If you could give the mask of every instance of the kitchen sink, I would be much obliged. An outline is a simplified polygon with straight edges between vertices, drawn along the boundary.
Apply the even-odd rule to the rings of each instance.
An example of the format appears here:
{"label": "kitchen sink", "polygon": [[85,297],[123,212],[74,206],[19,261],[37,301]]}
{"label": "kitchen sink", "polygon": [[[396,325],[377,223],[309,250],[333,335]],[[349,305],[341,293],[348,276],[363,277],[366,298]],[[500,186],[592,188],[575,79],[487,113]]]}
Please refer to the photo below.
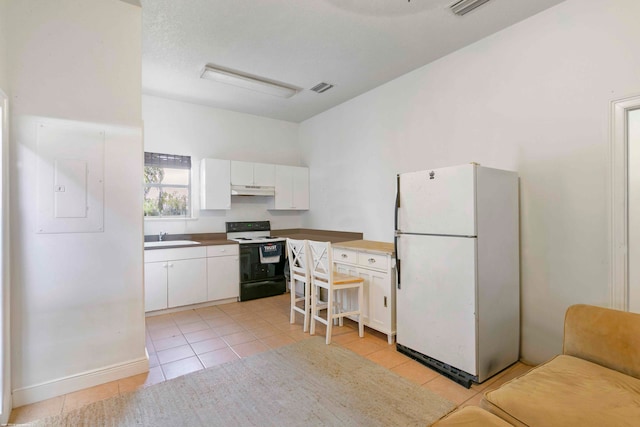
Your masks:
{"label": "kitchen sink", "polygon": [[198,245],[201,243],[199,242],[187,240],[168,240],[166,241],[161,241],[145,242],[144,245],[145,248],[157,247],[174,246]]}

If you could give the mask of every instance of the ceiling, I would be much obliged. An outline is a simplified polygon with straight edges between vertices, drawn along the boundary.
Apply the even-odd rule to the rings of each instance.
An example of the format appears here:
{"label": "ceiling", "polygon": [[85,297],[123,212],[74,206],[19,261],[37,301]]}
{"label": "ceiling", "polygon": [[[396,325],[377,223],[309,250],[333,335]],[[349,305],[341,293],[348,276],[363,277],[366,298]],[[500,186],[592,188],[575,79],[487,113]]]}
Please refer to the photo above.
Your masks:
{"label": "ceiling", "polygon": [[[293,122],[300,122],[561,2],[564,0],[492,0],[462,17],[453,14],[449,9],[454,0],[160,0],[141,0],[143,16],[143,93]],[[206,63],[244,72],[303,89],[291,98],[282,98],[199,78]],[[308,90],[320,82],[334,84],[333,88],[321,94]]]}

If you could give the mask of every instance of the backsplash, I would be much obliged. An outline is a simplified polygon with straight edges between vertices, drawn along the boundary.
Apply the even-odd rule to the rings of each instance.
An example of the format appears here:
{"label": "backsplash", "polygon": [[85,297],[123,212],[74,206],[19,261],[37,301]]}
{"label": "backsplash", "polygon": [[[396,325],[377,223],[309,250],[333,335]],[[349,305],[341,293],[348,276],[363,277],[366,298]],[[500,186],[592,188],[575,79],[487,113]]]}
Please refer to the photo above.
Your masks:
{"label": "backsplash", "polygon": [[247,221],[270,220],[272,229],[301,228],[306,211],[268,211],[268,204],[270,197],[254,196],[233,196],[231,210],[217,211],[202,211],[196,212],[197,217],[188,219],[144,219],[144,235],[151,235],[156,234],[162,231],[171,234],[186,234],[226,232],[225,223],[231,221]]}

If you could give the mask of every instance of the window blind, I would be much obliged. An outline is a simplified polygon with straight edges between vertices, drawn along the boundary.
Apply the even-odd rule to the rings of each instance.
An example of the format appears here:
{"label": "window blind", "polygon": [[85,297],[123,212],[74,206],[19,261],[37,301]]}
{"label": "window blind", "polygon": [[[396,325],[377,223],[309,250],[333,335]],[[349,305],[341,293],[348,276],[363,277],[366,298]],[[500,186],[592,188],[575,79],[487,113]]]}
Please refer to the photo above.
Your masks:
{"label": "window blind", "polygon": [[171,168],[182,169],[191,169],[191,156],[185,156],[159,153],[145,152],[144,166],[151,166]]}

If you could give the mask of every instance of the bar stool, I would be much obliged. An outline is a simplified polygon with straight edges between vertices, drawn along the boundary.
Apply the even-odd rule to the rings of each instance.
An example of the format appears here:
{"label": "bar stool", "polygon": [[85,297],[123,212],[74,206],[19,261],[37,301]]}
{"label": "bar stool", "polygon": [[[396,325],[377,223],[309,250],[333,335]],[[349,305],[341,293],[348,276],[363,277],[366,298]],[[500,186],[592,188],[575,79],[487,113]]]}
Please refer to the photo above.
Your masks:
{"label": "bar stool", "polygon": [[[311,281],[311,319],[310,334],[315,335],[315,322],[318,321],[326,325],[326,344],[330,344],[334,320],[339,319],[341,325],[343,316],[358,315],[359,336],[364,337],[364,326],[362,322],[363,292],[364,278],[334,272],[332,251],[330,242],[320,242],[308,240],[304,251],[309,254]],[[357,289],[358,301],[357,310],[343,311],[343,303],[338,303],[337,294],[351,289]],[[320,301],[320,289],[327,289],[327,301]],[[319,311],[326,308],[327,312],[326,319],[320,316]]]}
{"label": "bar stool", "polygon": [[[305,240],[296,240],[287,238],[287,255],[289,260],[290,278],[290,294],[291,298],[290,319],[291,324],[295,324],[295,312],[303,314],[303,331],[307,332],[309,328],[310,298],[310,287],[311,281],[309,271],[309,263],[307,260],[308,251],[305,251]],[[301,292],[296,291],[298,282],[302,284]],[[303,307],[298,306],[298,302],[303,302]]]}

